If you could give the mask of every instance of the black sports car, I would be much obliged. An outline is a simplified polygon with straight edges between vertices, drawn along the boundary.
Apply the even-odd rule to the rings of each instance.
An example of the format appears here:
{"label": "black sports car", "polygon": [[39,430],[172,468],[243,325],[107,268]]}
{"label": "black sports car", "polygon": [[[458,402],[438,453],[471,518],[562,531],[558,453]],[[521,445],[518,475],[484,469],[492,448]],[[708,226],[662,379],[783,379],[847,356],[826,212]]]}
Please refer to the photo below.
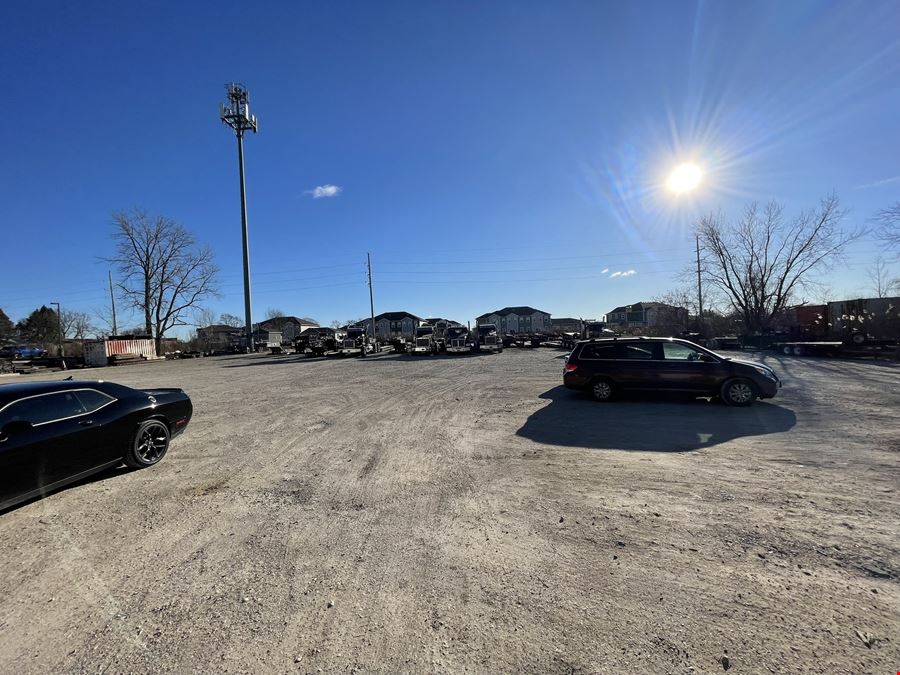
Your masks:
{"label": "black sports car", "polygon": [[183,432],[191,418],[193,409],[189,396],[177,388],[138,390],[109,382],[64,380],[0,385],[0,510],[48,492],[107,468],[124,463],[133,468],[143,468],[158,463],[167,452],[171,438]]}

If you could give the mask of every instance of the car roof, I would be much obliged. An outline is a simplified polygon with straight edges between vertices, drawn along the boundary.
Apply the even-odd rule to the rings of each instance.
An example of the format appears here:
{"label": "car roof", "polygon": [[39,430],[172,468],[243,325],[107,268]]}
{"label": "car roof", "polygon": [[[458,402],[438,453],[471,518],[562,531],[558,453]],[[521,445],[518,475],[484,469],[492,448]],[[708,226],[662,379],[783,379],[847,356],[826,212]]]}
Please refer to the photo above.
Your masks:
{"label": "car roof", "polygon": [[612,337],[595,338],[579,341],[576,346],[586,344],[618,343],[623,342],[676,342],[692,345],[696,344],[684,339],[673,337],[658,337],[636,336],[618,336]]}
{"label": "car roof", "polygon": [[52,381],[36,381],[17,383],[0,384],[0,407],[16,399],[40,394],[77,389],[97,388],[105,382],[101,380],[54,380]]}

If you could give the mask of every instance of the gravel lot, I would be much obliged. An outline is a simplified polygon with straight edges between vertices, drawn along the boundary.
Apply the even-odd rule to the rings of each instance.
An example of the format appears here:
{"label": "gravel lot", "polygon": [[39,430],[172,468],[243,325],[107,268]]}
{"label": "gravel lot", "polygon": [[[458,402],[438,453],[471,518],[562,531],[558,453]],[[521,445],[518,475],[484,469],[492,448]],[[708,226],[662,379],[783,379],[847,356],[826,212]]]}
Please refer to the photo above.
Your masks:
{"label": "gravel lot", "polygon": [[503,354],[426,358],[393,355],[359,361],[242,355],[84,372],[133,386],[182,386],[194,399],[195,418],[161,465],[145,471],[116,470],[0,515],[0,672],[487,672],[582,673],[607,672],[753,672],[884,673],[900,669],[900,368],[895,364],[766,357],[786,382],[779,398],[742,410],[700,401],[647,398],[598,405],[561,388],[562,353],[551,350],[507,350]]}

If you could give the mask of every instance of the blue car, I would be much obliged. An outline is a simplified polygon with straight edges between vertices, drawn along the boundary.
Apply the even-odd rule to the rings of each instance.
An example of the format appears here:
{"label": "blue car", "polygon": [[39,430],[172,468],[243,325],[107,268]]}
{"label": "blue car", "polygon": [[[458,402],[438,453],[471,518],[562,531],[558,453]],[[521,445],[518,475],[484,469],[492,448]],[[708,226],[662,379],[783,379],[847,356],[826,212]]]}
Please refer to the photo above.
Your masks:
{"label": "blue car", "polygon": [[16,358],[23,359],[40,358],[47,355],[47,351],[39,347],[23,345],[17,346],[7,346],[0,349],[0,358]]}

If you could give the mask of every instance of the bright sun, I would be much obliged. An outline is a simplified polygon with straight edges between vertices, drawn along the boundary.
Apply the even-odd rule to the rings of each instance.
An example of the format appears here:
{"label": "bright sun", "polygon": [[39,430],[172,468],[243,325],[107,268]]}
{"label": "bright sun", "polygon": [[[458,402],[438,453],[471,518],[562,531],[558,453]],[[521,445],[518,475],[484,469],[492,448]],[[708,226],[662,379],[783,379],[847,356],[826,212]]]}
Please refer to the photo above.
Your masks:
{"label": "bright sun", "polygon": [[668,189],[677,194],[688,192],[696,188],[700,183],[702,176],[700,169],[695,164],[685,163],[676,167],[670,175],[667,181],[667,185]]}

